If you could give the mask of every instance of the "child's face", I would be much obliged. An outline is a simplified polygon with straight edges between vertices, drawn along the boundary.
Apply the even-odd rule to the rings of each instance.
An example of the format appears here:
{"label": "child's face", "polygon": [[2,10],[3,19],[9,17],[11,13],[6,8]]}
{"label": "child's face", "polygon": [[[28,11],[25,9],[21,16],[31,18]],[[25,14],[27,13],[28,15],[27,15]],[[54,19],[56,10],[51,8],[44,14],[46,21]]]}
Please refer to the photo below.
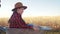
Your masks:
{"label": "child's face", "polygon": [[21,9],[17,9],[17,13],[21,15],[23,13],[24,9],[25,8],[19,8]]}

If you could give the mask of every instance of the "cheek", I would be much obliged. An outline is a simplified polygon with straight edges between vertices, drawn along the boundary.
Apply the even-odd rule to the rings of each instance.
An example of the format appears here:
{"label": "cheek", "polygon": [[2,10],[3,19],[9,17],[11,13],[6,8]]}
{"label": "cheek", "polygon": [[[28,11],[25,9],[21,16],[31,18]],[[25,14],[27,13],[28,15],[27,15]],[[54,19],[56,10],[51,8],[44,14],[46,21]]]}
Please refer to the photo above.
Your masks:
{"label": "cheek", "polygon": [[19,10],[20,13],[24,12],[22,11],[24,10]]}
{"label": "cheek", "polygon": [[22,14],[24,10],[22,9],[18,9],[17,12],[21,14],[21,12]]}
{"label": "cheek", "polygon": [[23,10],[18,10],[18,13],[21,13],[19,14],[23,13]]}
{"label": "cheek", "polygon": [[23,12],[23,10],[18,10],[19,12]]}

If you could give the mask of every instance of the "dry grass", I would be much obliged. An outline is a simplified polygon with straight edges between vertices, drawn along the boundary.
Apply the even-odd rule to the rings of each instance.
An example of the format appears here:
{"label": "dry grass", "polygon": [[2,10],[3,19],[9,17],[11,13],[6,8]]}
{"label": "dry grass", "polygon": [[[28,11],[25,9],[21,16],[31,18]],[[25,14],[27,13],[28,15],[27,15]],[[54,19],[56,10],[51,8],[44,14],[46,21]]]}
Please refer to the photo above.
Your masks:
{"label": "dry grass", "polygon": [[[60,29],[60,16],[41,16],[37,17],[26,17],[22,18],[24,19],[26,23],[32,23],[39,26],[42,25],[46,26],[50,26],[54,28],[55,29]],[[3,26],[8,26],[8,19],[10,18],[0,18],[0,25]],[[44,34],[60,34],[60,31],[45,31]]]}
{"label": "dry grass", "polygon": [[[39,16],[37,17],[26,17],[22,18],[24,19],[26,23],[32,23],[39,26],[43,25],[46,26],[50,26],[54,28],[60,28],[60,16]],[[8,26],[8,19],[10,18],[0,18],[0,25],[4,26]]]}
{"label": "dry grass", "polygon": [[27,23],[31,23],[41,26],[39,25],[50,26],[54,28],[60,28],[60,16],[40,16],[38,17],[27,17],[23,18],[26,22]]}

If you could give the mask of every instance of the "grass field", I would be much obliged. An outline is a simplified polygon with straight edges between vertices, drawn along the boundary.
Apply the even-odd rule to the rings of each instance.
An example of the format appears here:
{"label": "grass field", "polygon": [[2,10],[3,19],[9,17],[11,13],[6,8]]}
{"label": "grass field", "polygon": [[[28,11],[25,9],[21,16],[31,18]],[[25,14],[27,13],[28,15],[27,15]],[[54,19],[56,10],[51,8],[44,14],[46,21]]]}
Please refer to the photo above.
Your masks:
{"label": "grass field", "polygon": [[[26,23],[32,23],[36,25],[41,26],[42,24],[43,26],[51,26],[52,28],[54,28],[55,31],[52,30],[52,31],[44,31],[44,34],[60,34],[60,16],[39,16],[39,17],[25,17],[23,18],[25,20]],[[8,26],[8,20],[9,20],[9,18],[0,18],[0,26]],[[57,30],[59,30],[57,31]],[[56,30],[55,29],[56,29]]]}

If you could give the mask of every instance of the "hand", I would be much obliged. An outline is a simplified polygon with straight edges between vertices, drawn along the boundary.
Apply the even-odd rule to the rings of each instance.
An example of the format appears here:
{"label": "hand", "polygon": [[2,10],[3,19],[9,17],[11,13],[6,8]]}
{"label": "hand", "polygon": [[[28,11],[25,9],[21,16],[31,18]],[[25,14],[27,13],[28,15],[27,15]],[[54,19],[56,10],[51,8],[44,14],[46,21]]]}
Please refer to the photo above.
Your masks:
{"label": "hand", "polygon": [[40,29],[36,26],[35,26],[32,28],[36,31],[38,31]]}

